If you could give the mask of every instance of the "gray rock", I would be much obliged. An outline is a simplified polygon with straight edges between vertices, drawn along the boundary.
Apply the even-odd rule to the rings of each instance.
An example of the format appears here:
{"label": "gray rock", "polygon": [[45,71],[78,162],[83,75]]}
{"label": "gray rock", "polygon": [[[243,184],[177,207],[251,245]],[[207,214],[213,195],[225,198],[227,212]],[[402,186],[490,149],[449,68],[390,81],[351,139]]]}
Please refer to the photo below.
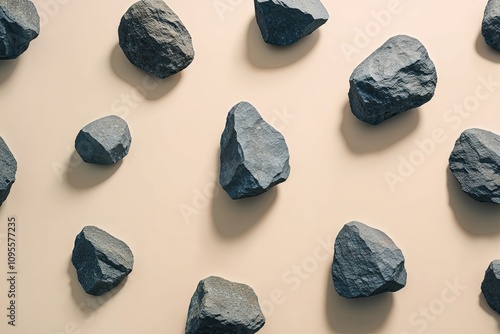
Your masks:
{"label": "gray rock", "polygon": [[482,34],[485,40],[486,44],[495,49],[500,51],[500,0],[489,0],[485,9],[484,15],[482,23]]}
{"label": "gray rock", "polygon": [[86,293],[97,296],[101,295],[109,291],[118,285],[133,269],[134,257],[129,247],[122,241],[116,238],[104,231],[94,226],[85,226],[76,238],[72,255],[72,263],[76,269],[78,280]]}
{"label": "gray rock", "polygon": [[15,177],[17,170],[17,162],[15,158],[10,150],[4,140],[0,136],[0,205],[5,201],[9,194],[12,186],[15,181]]}
{"label": "gray rock", "polygon": [[219,183],[232,199],[237,199],[256,196],[265,192],[288,178],[290,170],[288,148],[283,135],[266,122],[252,105],[246,102],[240,102],[231,109],[227,117],[226,125],[221,137],[220,168]]}
{"label": "gray rock", "polygon": [[28,49],[30,42],[38,36],[40,31],[40,19],[36,8],[32,1],[28,0],[0,0],[0,59],[14,59],[18,57]]}
{"label": "gray rock", "polygon": [[425,48],[417,39],[402,34],[391,38],[355,68],[349,80],[350,88],[348,95],[352,113],[360,120],[369,124],[376,125],[400,113],[423,105],[433,97],[437,82],[437,75],[435,67]]}
{"label": "gray rock", "polygon": [[320,0],[254,0],[255,14],[257,23],[260,29],[263,38],[266,43],[279,46],[285,46],[293,44],[299,40],[315,31],[329,19],[329,15],[326,9],[323,5]]}
{"label": "gray rock", "polygon": [[484,296],[489,306],[495,311],[500,314],[500,260],[493,260],[490,264],[485,273],[484,279],[481,285],[481,289]]}
{"label": "gray rock", "polygon": [[221,333],[228,334],[232,333],[237,334],[253,334],[260,330],[265,324],[265,319],[260,307],[257,296],[252,288],[244,284],[231,282],[222,278],[212,276],[200,281],[190,303],[187,320],[185,334],[213,334]]}
{"label": "gray rock", "polygon": [[474,199],[481,202],[500,203],[500,136],[488,131],[475,128],[464,130],[457,140],[449,158],[449,167],[453,175],[459,182],[463,191]]}
{"label": "gray rock", "polygon": [[129,61],[137,67],[159,78],[165,78],[181,71],[191,64],[195,55],[190,34],[178,16],[161,0],[141,0],[132,5],[123,16],[119,28],[119,44]]}
{"label": "gray rock", "polygon": [[84,162],[95,164],[104,165],[114,164],[123,158],[128,154],[131,143],[131,135],[127,123],[121,118],[114,115],[110,115],[94,121],[82,128],[76,138],[75,143],[76,150]]}
{"label": "gray rock", "polygon": [[370,227],[362,223],[353,221],[347,224],[340,231],[336,239],[334,247],[334,256],[332,268],[332,276],[335,289],[340,296],[347,298],[354,298],[367,297],[387,292],[394,292],[400,290],[406,285],[407,275],[404,264],[405,260],[402,252],[384,232]]}

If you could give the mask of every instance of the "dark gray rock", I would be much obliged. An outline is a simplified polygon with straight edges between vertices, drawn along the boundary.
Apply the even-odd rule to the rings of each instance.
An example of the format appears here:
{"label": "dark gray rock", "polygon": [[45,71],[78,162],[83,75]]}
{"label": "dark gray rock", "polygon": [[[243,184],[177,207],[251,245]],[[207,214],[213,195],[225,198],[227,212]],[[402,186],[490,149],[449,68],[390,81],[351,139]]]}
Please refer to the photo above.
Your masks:
{"label": "dark gray rock", "polygon": [[500,51],[500,0],[489,0],[485,9],[484,15],[482,23],[482,34],[485,40],[486,44],[495,49]]}
{"label": "dark gray rock", "polygon": [[404,264],[405,260],[402,252],[384,232],[370,227],[362,223],[353,221],[343,226],[336,239],[334,247],[334,256],[332,268],[332,276],[335,289],[340,296],[347,298],[354,298],[367,297],[387,292],[394,292],[400,290],[406,285],[407,275]]}
{"label": "dark gray rock", "polygon": [[266,122],[252,105],[246,102],[240,102],[231,109],[227,117],[226,125],[221,138],[220,167],[219,181],[223,189],[234,199],[256,196],[265,192],[288,178],[290,170],[288,148],[283,135]]}
{"label": "dark gray rock", "polygon": [[9,194],[12,186],[15,181],[15,177],[17,170],[17,162],[15,158],[7,145],[4,140],[0,136],[0,205],[5,201]]}
{"label": "dark gray rock", "polygon": [[101,295],[109,291],[118,285],[133,269],[134,257],[129,247],[122,241],[116,238],[104,231],[94,226],[85,226],[76,238],[72,255],[72,263],[76,269],[78,280],[86,293],[97,296]]}
{"label": "dark gray rock", "polygon": [[215,334],[219,333],[228,334],[253,334],[260,330],[265,324],[265,319],[260,307],[257,296],[252,288],[246,285],[229,281],[219,277],[212,276],[200,281],[190,303],[187,320],[185,334]]}
{"label": "dark gray rock", "polygon": [[104,165],[114,164],[123,158],[128,154],[131,143],[131,135],[127,123],[121,118],[114,115],[110,115],[94,121],[82,128],[76,138],[75,143],[76,150],[84,162],[95,164]]}
{"label": "dark gray rock", "polygon": [[161,0],[141,0],[132,5],[123,16],[119,28],[119,44],[129,61],[137,67],[159,78],[164,78],[182,71],[193,61],[195,55],[190,34],[178,16]]}
{"label": "dark gray rock", "polygon": [[285,46],[293,44],[299,40],[315,31],[329,19],[329,15],[326,9],[323,5],[320,0],[254,0],[255,14],[257,23],[260,29],[263,38],[266,43],[279,46]]}
{"label": "dark gray rock", "polygon": [[493,260],[490,264],[485,273],[485,276],[483,281],[481,287],[482,292],[489,306],[495,311],[500,314],[500,260]]}
{"label": "dark gray rock", "polygon": [[36,8],[32,1],[28,0],[0,0],[0,59],[14,59],[18,57],[27,50],[31,41],[39,35],[40,29],[40,19]]}
{"label": "dark gray rock", "polygon": [[403,35],[398,35],[391,38],[355,68],[349,80],[350,88],[348,93],[351,111],[358,119],[369,124],[376,125],[400,113],[423,105],[433,97],[437,82],[437,75],[435,67],[425,48],[417,39]]}
{"label": "dark gray rock", "polygon": [[500,136],[485,130],[474,128],[463,131],[457,140],[449,158],[449,167],[453,175],[459,182],[463,191],[474,199],[481,202],[500,203]]}

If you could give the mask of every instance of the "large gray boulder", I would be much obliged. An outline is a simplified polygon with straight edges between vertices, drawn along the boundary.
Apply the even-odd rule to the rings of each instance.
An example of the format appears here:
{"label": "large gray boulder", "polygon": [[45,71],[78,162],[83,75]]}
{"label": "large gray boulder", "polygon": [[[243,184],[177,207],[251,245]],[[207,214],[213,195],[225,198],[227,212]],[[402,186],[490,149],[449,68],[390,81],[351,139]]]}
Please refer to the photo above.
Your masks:
{"label": "large gray boulder", "polygon": [[489,306],[496,312],[500,314],[500,260],[495,260],[491,262],[486,271],[481,287],[482,292]]}
{"label": "large gray boulder", "polygon": [[219,277],[212,276],[200,281],[190,303],[185,333],[188,334],[214,334],[219,333],[230,334],[253,334],[260,330],[265,324],[265,319],[260,307],[257,296],[252,288],[244,284],[232,282]]}
{"label": "large gray boulder", "polygon": [[4,140],[0,136],[0,205],[5,201],[9,194],[12,186],[15,181],[15,178],[17,170],[17,162],[14,156],[7,145]]}
{"label": "large gray boulder", "polygon": [[482,23],[482,34],[485,40],[486,44],[495,49],[500,50],[500,0],[489,0],[485,9],[484,15]]}
{"label": "large gray boulder", "polygon": [[332,268],[332,276],[335,289],[340,296],[347,298],[354,298],[367,297],[387,292],[394,292],[400,290],[406,285],[407,275],[403,253],[385,233],[359,222],[353,221],[343,226],[336,239],[334,246],[334,256]]}
{"label": "large gray boulder", "polygon": [[355,68],[349,80],[350,86],[348,95],[351,111],[358,119],[369,124],[376,125],[400,113],[423,105],[433,97],[437,83],[437,75],[435,67],[424,46],[415,38],[404,35],[397,35],[388,40]]}
{"label": "large gray boulder", "polygon": [[195,55],[190,34],[178,16],[161,0],[140,0],[131,6],[123,16],[119,26],[119,44],[129,61],[137,67],[159,78],[165,78],[181,71],[191,64]]}
{"label": "large gray boulder", "polygon": [[249,102],[240,102],[230,110],[226,121],[226,125],[221,137],[220,166],[219,180],[222,187],[232,199],[238,199],[260,195],[288,178],[290,171],[288,148],[283,135],[265,121],[254,107]]}

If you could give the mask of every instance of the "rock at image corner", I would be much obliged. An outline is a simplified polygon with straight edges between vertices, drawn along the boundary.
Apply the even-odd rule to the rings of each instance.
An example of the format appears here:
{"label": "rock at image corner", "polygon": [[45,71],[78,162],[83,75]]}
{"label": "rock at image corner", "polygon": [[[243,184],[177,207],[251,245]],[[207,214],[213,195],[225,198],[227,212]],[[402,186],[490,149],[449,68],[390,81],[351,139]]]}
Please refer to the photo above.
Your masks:
{"label": "rock at image corner", "polygon": [[349,80],[350,86],[348,95],[351,111],[358,119],[369,124],[376,125],[388,119],[405,111],[416,108],[430,101],[434,94],[437,83],[437,75],[435,67],[425,47],[415,38],[404,35],[397,35],[388,40],[355,68]]}
{"label": "rock at image corner", "polygon": [[123,16],[119,26],[119,44],[124,53],[132,64],[156,77],[163,78],[176,74],[190,65],[195,55],[190,34],[180,19],[162,0],[141,0],[132,5]]}
{"label": "rock at image corner", "polygon": [[462,190],[468,195],[479,202],[500,203],[500,136],[492,132],[481,129],[473,128],[463,131],[457,140],[449,158],[449,167],[452,173],[460,184]]}
{"label": "rock at image corner", "polygon": [[334,246],[334,256],[332,268],[332,276],[335,289],[340,296],[347,298],[356,298],[372,296],[386,292],[395,292],[406,286],[407,274],[405,267],[405,259],[402,252],[390,238],[383,232],[359,222],[351,222],[343,226],[336,239]]}
{"label": "rock at image corner", "polygon": [[487,45],[497,50],[500,50],[500,0],[489,0],[485,9],[484,15],[482,23],[482,27],[481,31]]}
{"label": "rock at image corner", "polygon": [[14,156],[7,145],[4,140],[0,136],[0,206],[5,201],[9,194],[12,186],[15,181],[16,174],[17,170],[17,162]]}
{"label": "rock at image corner", "polygon": [[500,260],[495,260],[490,263],[485,273],[484,279],[481,285],[481,290],[484,297],[490,307],[496,312],[500,314]]}
{"label": "rock at image corner", "polygon": [[30,42],[38,36],[40,32],[40,18],[36,8],[32,1],[28,0],[0,0],[0,59],[4,60],[17,58],[28,49]]}
{"label": "rock at image corner", "polygon": [[225,129],[222,134],[220,145],[220,170],[219,181],[222,187],[232,199],[238,199],[260,195],[288,178],[290,171],[288,147],[282,134],[267,123],[250,103],[240,102],[231,109],[227,117]]}
{"label": "rock at image corner", "polygon": [[110,115],[94,121],[82,128],[78,134],[75,141],[75,149],[85,163],[89,163],[103,165],[107,165],[116,163],[122,159],[128,154],[131,143],[131,135],[127,124],[121,117]]}
{"label": "rock at image corner", "polygon": [[128,245],[104,231],[94,226],[85,226],[77,236],[75,242],[71,260],[76,270],[78,279],[82,287],[86,293],[97,296],[101,295],[109,291],[118,285],[133,269],[134,257]]}
{"label": "rock at image corner", "polygon": [[309,0],[305,1],[297,0],[254,0],[254,4],[256,20],[264,40],[268,44],[279,46],[286,46],[291,45],[313,32],[325,23],[329,19],[329,15],[326,9],[323,5],[320,0]]}
{"label": "rock at image corner", "polygon": [[190,303],[186,325],[185,334],[192,334],[223,333],[253,334],[260,330],[265,324],[265,319],[260,307],[257,296],[252,288],[244,284],[232,282],[219,277],[212,276],[200,281]]}

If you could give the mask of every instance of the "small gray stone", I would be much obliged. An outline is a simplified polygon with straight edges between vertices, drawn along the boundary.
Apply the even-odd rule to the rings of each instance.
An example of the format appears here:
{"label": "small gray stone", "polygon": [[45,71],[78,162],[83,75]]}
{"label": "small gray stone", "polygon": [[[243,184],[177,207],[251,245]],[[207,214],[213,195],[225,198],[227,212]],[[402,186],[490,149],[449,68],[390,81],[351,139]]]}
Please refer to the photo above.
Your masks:
{"label": "small gray stone", "polygon": [[261,32],[263,38],[266,43],[279,46],[285,46],[293,44],[299,40],[315,31],[329,19],[329,15],[326,9],[323,5],[320,0],[254,0],[256,20]]}
{"label": "small gray stone", "polygon": [[394,292],[400,290],[406,285],[407,275],[404,264],[405,260],[402,252],[384,232],[370,227],[362,223],[353,221],[347,224],[342,228],[337,237],[334,246],[334,256],[332,268],[332,276],[335,289],[340,296],[347,298],[354,298],[367,297],[387,292]]}
{"label": "small gray stone", "polygon": [[17,170],[17,162],[15,158],[10,150],[4,140],[0,136],[0,205],[5,201],[9,194],[12,186],[15,181],[15,178]]}
{"label": "small gray stone", "polygon": [[165,78],[181,71],[191,64],[195,55],[190,34],[178,16],[161,0],[141,0],[132,5],[123,16],[119,28],[119,44],[129,61],[137,67],[159,78]]}
{"label": "small gray stone", "polygon": [[481,202],[500,203],[500,136],[492,132],[475,128],[464,130],[455,143],[453,150],[449,158],[449,167],[453,175],[459,182],[463,191],[474,199]]}
{"label": "small gray stone", "polygon": [[483,281],[481,287],[482,292],[489,306],[496,312],[500,314],[500,260],[493,260],[490,264],[485,273],[485,276]]}
{"label": "small gray stone", "polygon": [[485,40],[486,44],[495,49],[500,51],[500,0],[489,0],[485,9],[484,15],[482,23],[482,34]]}
{"label": "small gray stone", "polygon": [[121,118],[114,115],[110,115],[94,121],[82,128],[76,138],[75,143],[76,150],[84,162],[95,164],[104,165],[114,164],[123,158],[128,154],[131,143],[131,135],[127,123]]}
{"label": "small gray stone", "polygon": [[351,111],[358,119],[369,124],[376,125],[400,113],[423,105],[433,97],[437,83],[437,75],[435,67],[424,46],[417,39],[404,35],[398,35],[391,38],[355,68],[349,80],[350,84],[350,89],[348,93]]}
{"label": "small gray stone", "polygon": [[260,330],[265,324],[265,319],[260,307],[257,296],[252,288],[246,285],[229,281],[219,277],[212,276],[200,281],[190,303],[186,325],[185,334],[213,334],[222,333],[227,334],[231,333],[238,334],[253,334]]}
{"label": "small gray stone", "polygon": [[221,138],[220,167],[220,173],[219,180],[222,187],[232,199],[238,199],[260,195],[288,178],[290,170],[288,148],[283,135],[266,122],[252,105],[246,102],[240,102],[231,109],[227,117],[226,125]]}
{"label": "small gray stone", "polygon": [[0,59],[14,59],[18,57],[28,49],[30,42],[38,36],[40,31],[40,19],[36,8],[32,1],[28,0],[0,0]]}
{"label": "small gray stone", "polygon": [[72,263],[76,270],[78,279],[82,287],[86,293],[97,296],[101,295],[109,291],[118,285],[133,269],[134,257],[129,247],[122,241],[116,238],[104,231],[94,226],[85,226],[77,236],[74,245],[72,256]]}

